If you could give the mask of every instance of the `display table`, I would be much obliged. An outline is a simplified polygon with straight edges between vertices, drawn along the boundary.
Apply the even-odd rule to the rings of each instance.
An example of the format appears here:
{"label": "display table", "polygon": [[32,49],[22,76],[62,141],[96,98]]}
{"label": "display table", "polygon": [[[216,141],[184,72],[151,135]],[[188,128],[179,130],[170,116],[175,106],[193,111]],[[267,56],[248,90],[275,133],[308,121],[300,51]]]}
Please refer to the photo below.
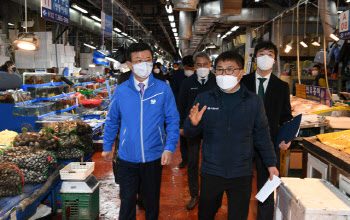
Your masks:
{"label": "display table", "polygon": [[0,220],[15,219],[27,219],[36,212],[36,208],[39,203],[46,197],[51,193],[52,189],[58,185],[60,181],[59,170],[63,168],[65,165],[60,165],[53,171],[46,182],[39,184],[25,184],[22,189],[23,193],[19,195],[12,197],[6,197],[0,198]]}
{"label": "display table", "polygon": [[313,136],[313,137],[304,138],[302,145],[303,147],[303,178],[317,178],[324,179],[328,181],[345,192],[350,196],[350,155],[346,153],[321,143],[317,138],[318,137]]}

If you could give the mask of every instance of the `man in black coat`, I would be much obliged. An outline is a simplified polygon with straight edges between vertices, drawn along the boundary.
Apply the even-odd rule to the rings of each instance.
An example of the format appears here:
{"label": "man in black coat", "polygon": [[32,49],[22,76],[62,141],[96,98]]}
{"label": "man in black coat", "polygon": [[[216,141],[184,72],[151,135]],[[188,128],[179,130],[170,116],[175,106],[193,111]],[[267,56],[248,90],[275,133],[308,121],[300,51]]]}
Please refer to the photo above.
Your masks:
{"label": "man in black coat", "polygon": [[[181,70],[178,63],[174,63],[174,68],[172,71],[172,77],[170,83],[178,108],[179,108],[179,95],[181,86],[183,81],[188,77],[192,75],[193,75],[195,69],[194,67],[193,56],[189,55],[184,57],[182,61],[183,67]],[[182,161],[179,165],[179,168],[185,168],[187,164],[188,160],[188,153],[187,141],[185,137],[184,136],[180,136],[180,149]]]}
{"label": "man in black coat", "polygon": [[216,81],[217,85],[211,90],[198,95],[190,112],[189,116],[186,120],[184,125],[185,133],[188,137],[193,137],[203,133],[202,159],[201,170],[201,187],[198,216],[198,220],[214,220],[217,211],[220,206],[224,192],[226,192],[228,203],[228,220],[246,220],[248,216],[252,187],[253,165],[252,159],[255,147],[262,156],[264,163],[268,169],[270,180],[274,175],[278,176],[278,171],[275,166],[276,164],[276,157],[269,133],[268,121],[264,109],[262,100],[255,94],[247,90],[247,88],[239,83],[243,75],[244,58],[237,53],[230,50],[219,55],[215,62],[216,70]]}
{"label": "man in black coat", "polygon": [[[287,150],[291,143],[284,143],[284,141],[277,146],[278,127],[291,120],[293,117],[291,111],[289,85],[285,82],[281,80],[272,73],[272,68],[278,52],[276,46],[271,42],[262,42],[255,47],[254,55],[257,66],[257,71],[243,77],[242,82],[248,89],[250,91],[259,95],[263,100],[267,117],[269,123],[271,139],[274,145],[277,158],[277,168],[280,169],[280,149]],[[273,219],[274,207],[274,196],[273,192],[264,203],[258,203],[258,220],[269,220]],[[255,160],[257,171],[257,182],[258,190],[260,190],[267,181],[269,174],[265,165],[263,164],[261,156],[258,152],[255,152]]]}
{"label": "man in black coat", "polygon": [[[210,72],[211,63],[209,55],[204,52],[200,52],[202,53],[197,53],[194,57],[194,65],[196,69],[195,73],[184,80],[181,86],[180,93],[178,99],[178,108],[180,116],[180,128],[181,136],[185,137],[183,129],[183,125],[186,118],[190,112],[194,101],[198,94],[209,90],[213,88],[216,84],[215,75]],[[190,210],[194,209],[199,202],[199,180],[198,176],[199,164],[199,154],[201,143],[202,136],[198,135],[198,136],[187,138],[188,158],[188,181],[191,197],[191,199],[186,207],[189,211]]]}

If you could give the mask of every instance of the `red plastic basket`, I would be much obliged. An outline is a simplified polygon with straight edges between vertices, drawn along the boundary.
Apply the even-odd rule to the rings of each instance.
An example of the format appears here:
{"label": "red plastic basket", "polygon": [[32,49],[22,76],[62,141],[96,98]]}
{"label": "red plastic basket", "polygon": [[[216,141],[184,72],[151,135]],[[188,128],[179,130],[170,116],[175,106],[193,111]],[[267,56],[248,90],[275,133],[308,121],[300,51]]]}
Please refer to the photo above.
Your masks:
{"label": "red plastic basket", "polygon": [[99,83],[103,83],[107,80],[105,79],[96,79],[95,81]]}
{"label": "red plastic basket", "polygon": [[97,107],[100,106],[100,105],[102,101],[102,99],[83,99],[82,101],[81,99],[81,103],[82,103],[84,107],[91,108]]}

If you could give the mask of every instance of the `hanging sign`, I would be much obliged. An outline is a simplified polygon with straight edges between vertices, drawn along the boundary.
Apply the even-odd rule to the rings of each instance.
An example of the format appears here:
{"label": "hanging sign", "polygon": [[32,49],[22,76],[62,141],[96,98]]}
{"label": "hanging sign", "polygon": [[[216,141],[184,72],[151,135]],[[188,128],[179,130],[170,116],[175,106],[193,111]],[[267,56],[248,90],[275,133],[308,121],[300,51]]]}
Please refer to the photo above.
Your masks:
{"label": "hanging sign", "polygon": [[65,25],[69,26],[70,24],[70,17],[69,10],[70,4],[69,0],[41,0],[41,11],[42,17],[51,21],[59,23]]}
{"label": "hanging sign", "polygon": [[112,37],[113,25],[113,21],[111,16],[101,11],[101,31],[104,36],[107,37],[111,38]]}
{"label": "hanging sign", "polygon": [[349,19],[349,10],[340,14],[339,29],[339,35],[340,39],[345,39],[350,38],[350,34]]}

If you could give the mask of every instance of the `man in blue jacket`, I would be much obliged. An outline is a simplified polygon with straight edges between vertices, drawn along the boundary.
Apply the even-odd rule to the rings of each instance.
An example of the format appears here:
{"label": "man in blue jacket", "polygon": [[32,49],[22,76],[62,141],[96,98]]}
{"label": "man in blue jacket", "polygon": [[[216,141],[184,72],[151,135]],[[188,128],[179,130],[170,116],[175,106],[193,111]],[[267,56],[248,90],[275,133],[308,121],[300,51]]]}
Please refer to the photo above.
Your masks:
{"label": "man in blue jacket", "polygon": [[[136,197],[139,181],[142,185],[144,201],[146,215],[146,219],[151,220],[158,219],[162,165],[167,165],[171,164],[174,151],[175,151],[180,134],[179,129],[179,116],[173,94],[168,84],[162,81],[155,79],[152,74],[153,60],[151,48],[147,43],[136,43],[129,46],[127,58],[127,64],[133,73],[128,80],[117,87],[110,104],[108,115],[106,121],[104,135],[104,151],[102,154],[106,160],[111,160],[112,154],[112,147],[118,132],[120,124],[120,134],[118,174],[118,178],[120,182],[120,194],[121,204],[119,218],[123,220],[136,219]],[[164,126],[166,124],[166,133]]]}
{"label": "man in blue jacket", "polygon": [[213,220],[221,204],[223,193],[226,192],[228,200],[228,219],[241,220],[246,220],[248,216],[252,185],[253,167],[252,161],[254,149],[254,145],[260,153],[272,179],[274,175],[278,176],[278,171],[276,167],[276,157],[269,133],[269,127],[262,100],[256,94],[249,92],[245,86],[238,84],[243,76],[244,58],[236,52],[231,51],[227,51],[218,56],[215,62],[216,70],[216,78],[217,86],[211,90],[198,95],[184,125],[184,131],[187,137],[191,137],[203,134],[202,158],[201,171],[201,188],[199,202],[199,209],[198,216],[200,220],[204,219]]}

